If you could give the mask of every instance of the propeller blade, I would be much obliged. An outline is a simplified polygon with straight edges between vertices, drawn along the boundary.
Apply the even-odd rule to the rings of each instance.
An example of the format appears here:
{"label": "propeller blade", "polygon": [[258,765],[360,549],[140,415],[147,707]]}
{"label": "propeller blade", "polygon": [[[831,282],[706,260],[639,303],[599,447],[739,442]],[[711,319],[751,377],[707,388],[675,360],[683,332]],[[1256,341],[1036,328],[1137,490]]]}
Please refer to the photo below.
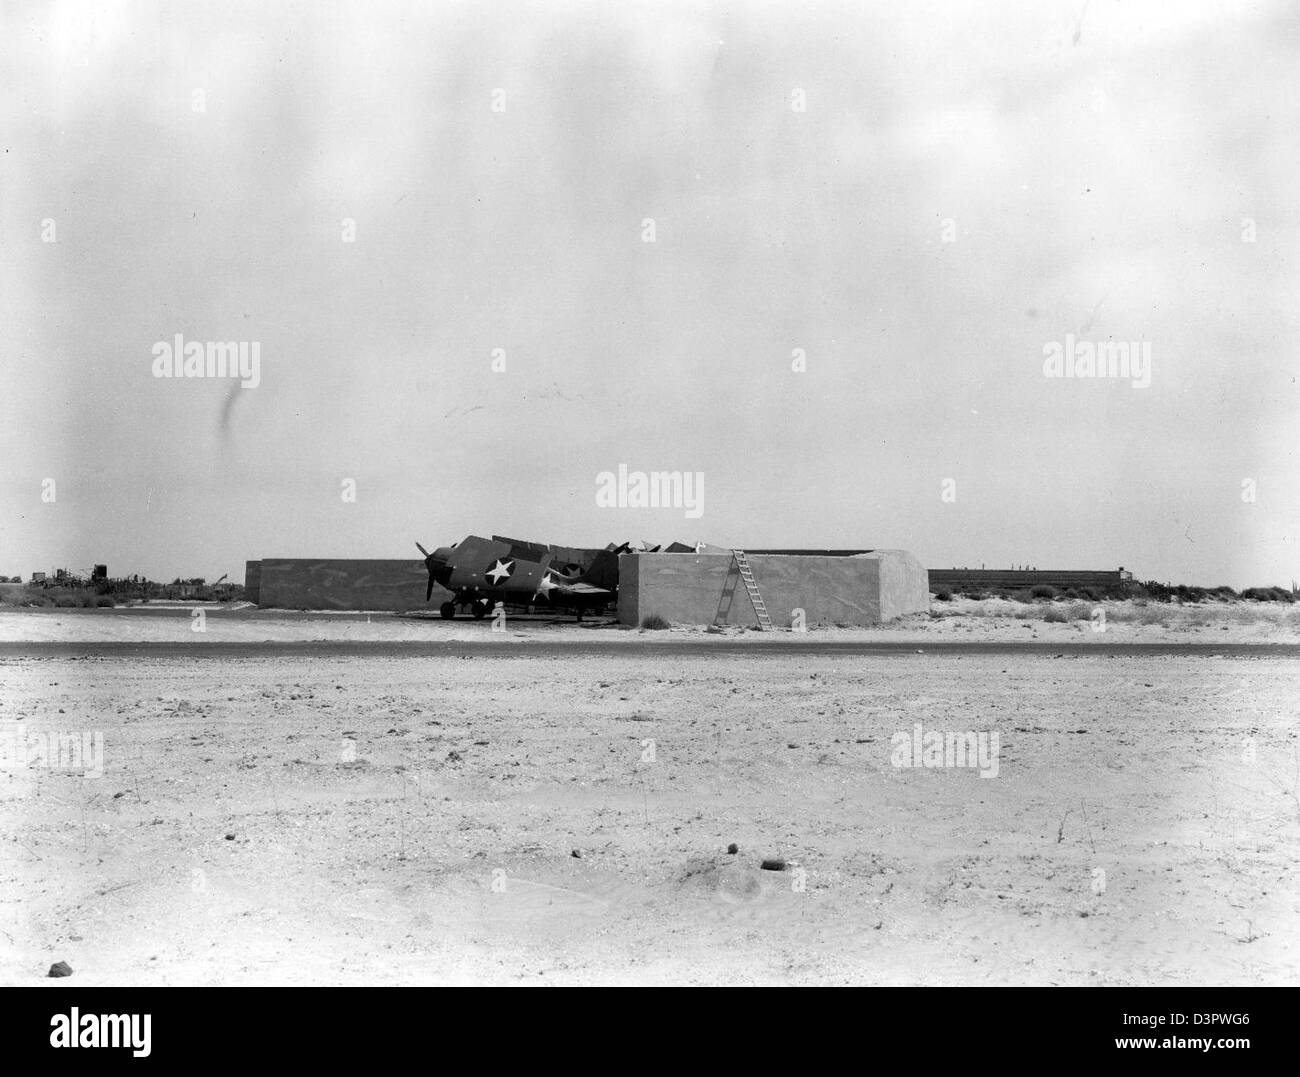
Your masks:
{"label": "propeller blade", "polygon": [[417,547],[426,559],[429,555],[428,551],[423,547],[420,543],[416,542]]}
{"label": "propeller blade", "polygon": [[430,600],[434,583],[433,575],[430,573],[426,591],[426,603]]}

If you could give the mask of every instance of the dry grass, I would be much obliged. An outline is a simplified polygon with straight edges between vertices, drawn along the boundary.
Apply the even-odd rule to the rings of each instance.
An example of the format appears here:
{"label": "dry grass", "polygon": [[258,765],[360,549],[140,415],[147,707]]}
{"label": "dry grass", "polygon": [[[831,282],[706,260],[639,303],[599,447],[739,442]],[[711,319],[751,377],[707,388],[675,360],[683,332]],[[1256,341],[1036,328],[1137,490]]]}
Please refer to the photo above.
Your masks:
{"label": "dry grass", "polygon": [[1300,629],[1300,606],[1244,601],[1213,601],[1189,604],[1152,602],[1144,599],[1089,601],[1040,600],[1023,602],[999,598],[973,599],[955,598],[930,610],[933,618],[970,618],[1055,623],[1090,622],[1096,609],[1102,609],[1109,623],[1167,627],[1175,631],[1214,627],[1251,625],[1295,631]]}
{"label": "dry grass", "polygon": [[45,587],[27,584],[0,584],[0,606],[23,608],[40,608],[44,607],[71,608],[113,607],[118,604],[112,596],[98,594],[90,588]]}

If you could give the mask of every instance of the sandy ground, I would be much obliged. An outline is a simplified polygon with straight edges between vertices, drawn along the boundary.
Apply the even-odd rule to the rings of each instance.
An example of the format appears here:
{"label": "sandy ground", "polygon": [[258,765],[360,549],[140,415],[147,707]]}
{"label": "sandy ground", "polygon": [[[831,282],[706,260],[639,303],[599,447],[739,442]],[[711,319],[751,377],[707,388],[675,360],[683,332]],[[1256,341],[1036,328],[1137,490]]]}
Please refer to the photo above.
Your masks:
{"label": "sandy ground", "polygon": [[[529,638],[618,630],[547,626],[523,631],[517,657],[0,658],[0,721],[30,744],[44,732],[103,732],[103,776],[31,763],[0,769],[0,981],[7,984],[430,983],[616,983],[1293,984],[1300,975],[1300,721],[1300,664],[1291,658],[1096,655],[688,656],[529,656]],[[998,777],[983,779],[971,768],[893,767],[891,737],[920,723],[925,730],[998,732]],[[317,631],[487,634],[487,626],[333,618],[216,620],[205,639],[227,630],[318,638]],[[0,614],[0,638],[46,639],[45,632],[187,633],[187,621],[57,613]],[[942,620],[896,631],[975,633]],[[69,980],[42,979],[58,959],[75,969]],[[1072,625],[1036,624],[1037,633],[1079,634]],[[764,858],[786,860],[786,871],[762,870]]]}

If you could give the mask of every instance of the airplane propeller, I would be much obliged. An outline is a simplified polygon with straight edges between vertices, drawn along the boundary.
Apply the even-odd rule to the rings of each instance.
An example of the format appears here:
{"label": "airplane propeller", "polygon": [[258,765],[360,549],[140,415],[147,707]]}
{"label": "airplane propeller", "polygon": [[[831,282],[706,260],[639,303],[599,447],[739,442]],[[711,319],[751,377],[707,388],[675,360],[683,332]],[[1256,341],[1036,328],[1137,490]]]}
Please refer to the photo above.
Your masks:
{"label": "airplane propeller", "polygon": [[430,600],[435,581],[435,576],[434,557],[420,543],[416,542],[416,546],[424,557],[424,563],[429,574],[426,592],[426,603]]}

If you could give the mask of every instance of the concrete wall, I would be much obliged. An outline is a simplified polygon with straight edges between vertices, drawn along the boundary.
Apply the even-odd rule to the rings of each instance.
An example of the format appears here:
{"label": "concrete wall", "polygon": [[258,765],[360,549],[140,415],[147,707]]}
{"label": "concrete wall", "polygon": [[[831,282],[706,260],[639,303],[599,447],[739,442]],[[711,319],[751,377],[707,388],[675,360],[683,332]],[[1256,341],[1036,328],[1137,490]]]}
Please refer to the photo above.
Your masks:
{"label": "concrete wall", "polygon": [[944,588],[957,589],[1028,588],[1042,583],[1062,589],[1088,587],[1111,591],[1121,588],[1126,581],[1121,571],[1045,570],[1019,570],[939,569],[930,571],[930,584],[935,589]]}
{"label": "concrete wall", "polygon": [[245,575],[245,600],[255,604],[259,603],[261,561],[247,561]]}
{"label": "concrete wall", "polygon": [[[749,561],[774,624],[788,628],[793,608],[803,608],[807,625],[832,624],[870,625],[929,608],[927,570],[907,551],[875,551],[855,556],[750,554]],[[285,558],[248,561],[244,579],[248,599],[263,608],[399,611],[414,609],[436,610],[451,595],[437,585],[427,606],[423,598],[428,575],[420,560],[361,560]],[[619,557],[619,620],[638,625],[642,618],[656,612],[674,623],[754,625],[758,621],[730,553],[626,554]]]}
{"label": "concrete wall", "polygon": [[[774,625],[789,628],[794,608],[803,609],[808,626],[831,624],[872,625],[908,613],[929,609],[927,573],[918,560],[906,551],[876,551],[852,557],[771,555],[749,555],[755,579]],[[674,623],[756,625],[757,618],[731,554],[657,554],[631,553],[620,556],[618,610],[620,623],[639,624],[644,617],[657,614]]]}
{"label": "concrete wall", "polygon": [[256,601],[261,608],[399,611],[428,608],[434,610],[451,595],[436,585],[427,608],[424,599],[428,576],[424,565],[417,559],[406,560],[284,559],[264,559],[259,562],[248,562],[246,580],[257,576]]}
{"label": "concrete wall", "polygon": [[874,560],[879,564],[880,580],[880,609],[882,621],[888,621],[908,614],[927,611],[929,607],[929,595],[928,572],[917,558],[906,550],[881,550],[855,556],[849,560]]}

